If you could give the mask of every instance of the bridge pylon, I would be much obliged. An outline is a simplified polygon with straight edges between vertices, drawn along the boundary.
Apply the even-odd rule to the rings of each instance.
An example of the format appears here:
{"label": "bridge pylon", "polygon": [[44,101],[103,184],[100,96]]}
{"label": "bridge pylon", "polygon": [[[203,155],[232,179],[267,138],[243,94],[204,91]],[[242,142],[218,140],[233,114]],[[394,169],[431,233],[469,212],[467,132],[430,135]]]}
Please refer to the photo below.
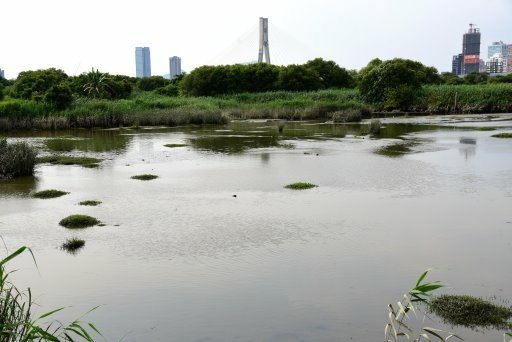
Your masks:
{"label": "bridge pylon", "polygon": [[269,64],[271,64],[270,59],[269,44],[268,33],[268,18],[266,18],[260,17],[259,24],[259,34],[260,32],[259,46],[258,63],[262,63],[263,61],[263,55],[265,55],[265,62]]}

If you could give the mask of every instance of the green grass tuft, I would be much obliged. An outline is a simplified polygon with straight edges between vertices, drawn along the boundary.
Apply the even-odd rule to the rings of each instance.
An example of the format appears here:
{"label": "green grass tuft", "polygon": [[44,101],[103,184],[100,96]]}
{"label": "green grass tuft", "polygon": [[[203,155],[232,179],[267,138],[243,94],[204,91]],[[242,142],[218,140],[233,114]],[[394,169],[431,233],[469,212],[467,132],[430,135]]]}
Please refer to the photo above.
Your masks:
{"label": "green grass tuft", "polygon": [[37,158],[37,163],[49,163],[55,165],[78,165],[89,168],[94,168],[99,166],[99,164],[102,160],[100,159],[88,157],[61,156],[57,155],[48,156]]}
{"label": "green grass tuft", "polygon": [[42,199],[47,199],[60,197],[66,195],[70,193],[53,189],[49,189],[51,190],[45,190],[37,192],[35,192],[32,196],[32,197]]}
{"label": "green grass tuft", "polygon": [[285,186],[285,188],[295,190],[302,190],[314,188],[319,186],[314,184],[305,182],[297,182]]}
{"label": "green grass tuft", "polygon": [[498,134],[492,135],[492,137],[499,138],[512,138],[512,133],[502,133]]}
{"label": "green grass tuft", "polygon": [[152,180],[158,178],[158,176],[150,174],[144,174],[140,175],[132,176],[131,179],[141,180],[146,181]]}
{"label": "green grass tuft", "polygon": [[72,239],[68,239],[62,244],[61,248],[66,251],[74,255],[77,251],[85,246],[85,241],[80,239],[74,238],[70,238]]}
{"label": "green grass tuft", "polygon": [[61,226],[72,229],[83,228],[91,227],[100,223],[96,218],[90,216],[84,215],[71,215],[61,220],[59,223]]}
{"label": "green grass tuft", "polygon": [[170,148],[185,147],[189,145],[186,144],[167,144],[163,146]]}
{"label": "green grass tuft", "polygon": [[497,129],[498,128],[492,127],[475,127],[477,128],[473,128],[473,130],[480,131],[493,131]]}
{"label": "green grass tuft", "polygon": [[493,327],[499,329],[512,329],[512,323],[508,321],[512,316],[512,308],[497,305],[483,299],[465,295],[442,295],[431,300],[430,310],[452,325],[459,325],[471,328],[486,328]]}
{"label": "green grass tuft", "polygon": [[102,203],[101,201],[93,200],[85,200],[87,201],[83,201],[79,202],[79,205],[86,206],[97,206],[101,204]]}
{"label": "green grass tuft", "polygon": [[25,142],[7,143],[6,138],[0,138],[0,179],[5,178],[11,178],[25,176],[29,176],[33,174],[34,168],[36,162],[37,150]]}

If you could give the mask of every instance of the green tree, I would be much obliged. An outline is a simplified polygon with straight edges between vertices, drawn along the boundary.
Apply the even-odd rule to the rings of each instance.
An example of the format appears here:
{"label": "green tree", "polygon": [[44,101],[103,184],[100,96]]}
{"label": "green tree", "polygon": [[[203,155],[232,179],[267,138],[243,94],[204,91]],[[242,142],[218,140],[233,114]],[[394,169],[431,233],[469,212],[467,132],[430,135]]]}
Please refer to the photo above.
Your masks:
{"label": "green tree", "polygon": [[4,85],[0,83],[0,101],[4,99]]}
{"label": "green tree", "polygon": [[108,97],[108,92],[109,86],[108,82],[109,78],[109,75],[105,73],[101,73],[98,69],[94,70],[94,67],[90,72],[86,73],[84,78],[85,82],[83,85],[83,90],[87,97],[97,99],[104,98]]}
{"label": "green tree", "polygon": [[153,91],[157,89],[162,88],[169,84],[170,84],[170,80],[165,79],[161,76],[154,76],[150,77],[140,78],[137,83],[137,86],[139,90],[146,91]]}
{"label": "green tree", "polygon": [[485,73],[472,72],[468,74],[463,78],[465,79],[467,83],[472,84],[476,84],[487,83],[487,82],[489,78],[489,74]]}
{"label": "green tree", "polygon": [[315,71],[303,65],[290,65],[281,69],[279,75],[277,84],[277,88],[281,90],[296,91],[311,91],[320,89],[322,86],[322,81],[319,74]]}
{"label": "green tree", "polygon": [[466,84],[467,82],[462,78],[450,72],[443,72],[440,76],[441,83],[451,85]]}
{"label": "green tree", "polygon": [[49,103],[57,109],[61,110],[66,108],[70,106],[73,101],[73,97],[72,92],[69,86],[61,83],[53,86],[45,93],[44,98],[44,102]]}
{"label": "green tree", "polygon": [[380,105],[390,109],[395,108],[406,109],[414,100],[417,93],[421,87],[421,76],[418,71],[411,67],[411,63],[402,59],[395,59],[380,63],[371,67],[365,71],[360,79],[359,88],[360,94],[364,100],[370,103]]}
{"label": "green tree", "polygon": [[346,69],[342,68],[337,64],[333,61],[326,61],[321,58],[317,58],[307,62],[305,66],[317,72],[320,77],[322,85],[322,88],[349,88],[354,86],[354,80],[351,74]]}
{"label": "green tree", "polygon": [[68,79],[68,76],[61,70],[53,68],[48,69],[31,71],[25,71],[20,73],[13,85],[11,93],[13,97],[27,99],[42,99],[47,91],[52,87],[60,84]]}

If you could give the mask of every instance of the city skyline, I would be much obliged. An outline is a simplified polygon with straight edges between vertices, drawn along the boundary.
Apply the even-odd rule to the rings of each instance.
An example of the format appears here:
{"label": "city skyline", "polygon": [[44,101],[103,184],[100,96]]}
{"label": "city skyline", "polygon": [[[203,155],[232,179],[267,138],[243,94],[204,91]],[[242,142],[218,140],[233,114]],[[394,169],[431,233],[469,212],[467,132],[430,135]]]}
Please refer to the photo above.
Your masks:
{"label": "city skyline", "polygon": [[[496,41],[512,41],[509,24],[512,2],[505,0],[490,0],[484,4],[477,2],[468,6],[468,1],[456,0],[446,3],[440,0],[421,1],[391,0],[385,2],[370,0],[336,2],[332,0],[306,1],[294,1],[284,0],[277,3],[264,0],[247,9],[237,1],[220,0],[214,4],[204,1],[193,1],[181,4],[181,14],[169,22],[165,14],[170,2],[148,0],[147,7],[152,14],[149,18],[140,17],[140,9],[135,1],[129,0],[122,5],[94,0],[87,2],[79,0],[71,4],[62,0],[54,0],[43,3],[32,0],[22,2],[9,2],[3,5],[4,18],[0,23],[0,29],[11,34],[4,36],[0,48],[0,65],[6,72],[6,77],[13,78],[21,71],[56,67],[73,76],[94,68],[104,72],[134,76],[133,46],[150,46],[152,55],[152,73],[159,76],[168,72],[168,57],[177,50],[184,61],[183,69],[190,70],[202,65],[216,64],[215,58],[253,26],[257,25],[259,16],[268,17],[270,21],[269,38],[274,57],[272,62],[277,64],[300,63],[316,57],[333,60],[347,69],[359,69],[375,58],[388,59],[397,57],[414,59],[443,71],[450,71],[448,56],[460,50],[460,37],[470,22],[475,22],[482,30],[482,46],[487,46]],[[278,29],[289,35],[291,41],[306,47],[299,55],[286,56],[287,47],[276,39]],[[254,49],[238,59],[240,63],[256,59],[259,49],[255,40]],[[187,32],[175,36],[169,45],[168,31]],[[26,24],[20,28],[18,13],[23,13]],[[502,9],[490,15],[487,10],[489,6]],[[90,25],[91,17],[95,17],[95,25]]]}

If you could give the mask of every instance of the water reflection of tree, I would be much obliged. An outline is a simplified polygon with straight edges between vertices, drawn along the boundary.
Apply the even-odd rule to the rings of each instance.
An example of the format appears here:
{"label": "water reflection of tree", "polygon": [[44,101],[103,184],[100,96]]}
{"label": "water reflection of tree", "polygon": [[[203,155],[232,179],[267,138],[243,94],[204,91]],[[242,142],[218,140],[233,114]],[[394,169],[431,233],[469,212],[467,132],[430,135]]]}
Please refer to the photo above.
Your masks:
{"label": "water reflection of tree", "polygon": [[0,180],[0,197],[26,197],[36,189],[38,181],[37,177],[30,176],[28,177],[22,177],[11,179],[4,180]]}
{"label": "water reflection of tree", "polygon": [[466,161],[475,156],[476,154],[476,149],[477,141],[475,138],[471,138],[461,137],[459,140],[460,145],[459,148],[459,153],[464,156],[464,158]]}

